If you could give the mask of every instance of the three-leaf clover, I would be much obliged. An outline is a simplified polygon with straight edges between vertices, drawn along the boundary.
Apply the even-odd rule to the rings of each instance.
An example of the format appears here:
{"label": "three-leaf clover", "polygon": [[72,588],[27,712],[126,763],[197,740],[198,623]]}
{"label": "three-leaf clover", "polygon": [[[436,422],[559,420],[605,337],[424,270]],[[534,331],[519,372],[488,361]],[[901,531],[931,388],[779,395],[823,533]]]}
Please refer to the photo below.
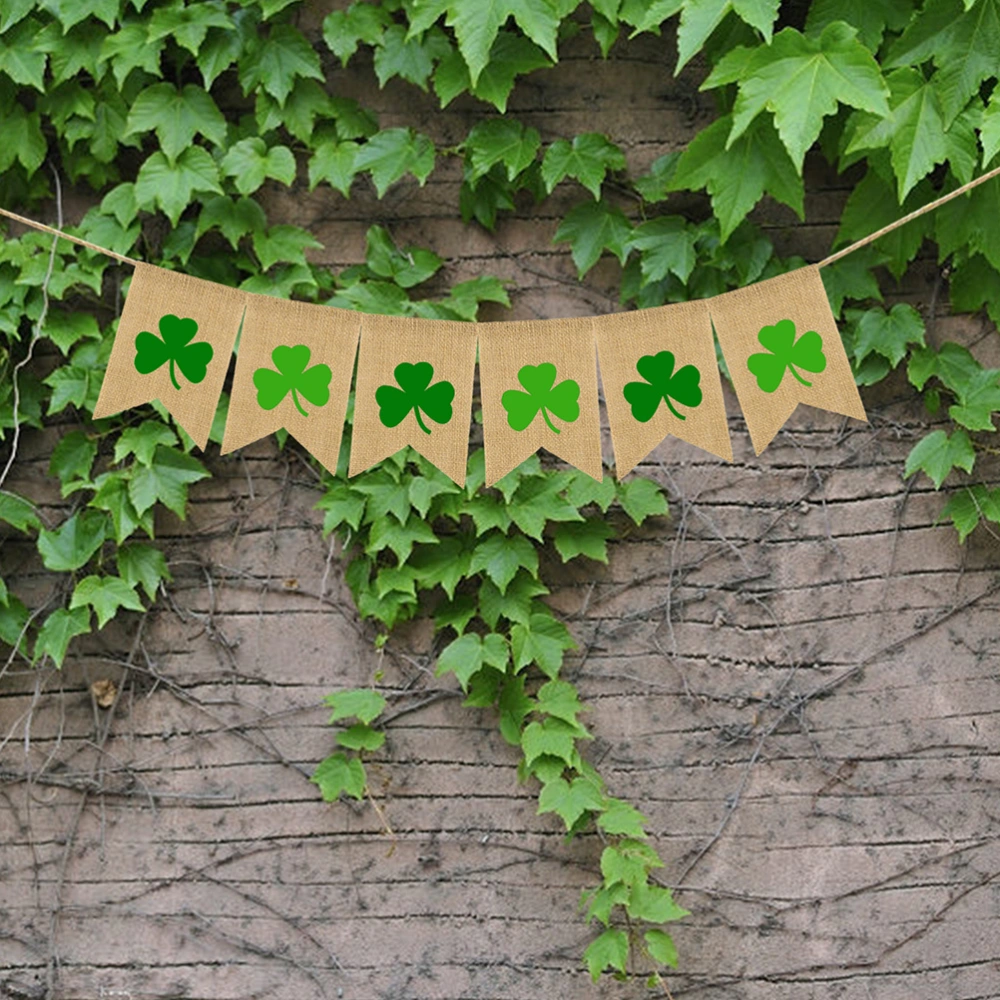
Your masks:
{"label": "three-leaf clover", "polygon": [[549,363],[543,363],[537,366],[525,365],[518,371],[518,380],[526,391],[508,390],[503,393],[501,399],[510,427],[517,431],[523,431],[529,426],[540,410],[547,427],[557,434],[562,432],[550,422],[548,410],[567,423],[577,420],[580,412],[579,401],[580,385],[570,378],[555,384],[557,372],[556,365]]}
{"label": "three-leaf clover", "polygon": [[685,420],[686,416],[678,412],[671,402],[671,397],[685,406],[696,407],[701,403],[703,396],[700,386],[700,371],[696,366],[688,364],[674,371],[675,357],[671,351],[662,351],[654,355],[643,355],[637,363],[635,368],[645,381],[628,382],[623,389],[624,396],[631,406],[633,418],[644,423],[652,419],[661,401],[665,402],[671,413],[680,420]]}
{"label": "three-leaf clover", "polygon": [[187,380],[195,385],[206,378],[207,367],[215,354],[211,344],[205,342],[191,343],[198,331],[198,324],[194,319],[168,314],[160,318],[159,325],[160,338],[148,331],[141,331],[135,339],[136,356],[133,364],[140,374],[149,374],[168,362],[170,379],[175,389],[181,390],[175,372],[175,363]]}
{"label": "three-leaf clover", "polygon": [[772,326],[765,326],[759,332],[758,339],[768,353],[755,353],[746,360],[749,371],[756,376],[758,386],[762,391],[770,393],[777,391],[787,368],[796,380],[808,387],[813,384],[801,377],[795,368],[815,373],[822,372],[826,366],[826,358],[822,350],[822,339],[819,333],[812,331],[805,332],[796,342],[795,323],[789,319],[784,319]]}
{"label": "three-leaf clover", "polygon": [[330,367],[325,364],[309,365],[311,351],[308,346],[300,344],[292,347],[278,346],[272,351],[271,358],[277,371],[264,367],[256,369],[252,380],[257,390],[257,403],[265,410],[275,409],[290,391],[292,400],[299,413],[306,418],[310,414],[300,405],[298,393],[315,406],[323,406],[328,402],[330,394],[329,385],[332,375]]}
{"label": "three-leaf clover", "polygon": [[376,389],[375,398],[380,407],[379,418],[386,427],[397,427],[412,410],[418,426],[426,434],[432,433],[421,418],[421,411],[437,424],[446,424],[452,419],[452,403],[456,390],[452,383],[443,380],[431,385],[434,369],[430,362],[404,363],[396,366],[393,373],[398,386],[382,385]]}

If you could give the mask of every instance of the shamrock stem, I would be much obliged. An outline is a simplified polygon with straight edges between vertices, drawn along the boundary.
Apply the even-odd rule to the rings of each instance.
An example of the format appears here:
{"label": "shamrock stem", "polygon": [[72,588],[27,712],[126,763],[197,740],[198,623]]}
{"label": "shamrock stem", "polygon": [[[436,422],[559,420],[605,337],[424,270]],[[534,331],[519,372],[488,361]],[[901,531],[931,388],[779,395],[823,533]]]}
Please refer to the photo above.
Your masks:
{"label": "shamrock stem", "polygon": [[431,431],[424,423],[421,418],[419,407],[415,406],[413,412],[419,427],[425,433],[429,435]]}
{"label": "shamrock stem", "polygon": [[813,383],[807,381],[798,374],[794,366],[789,365],[789,369],[792,374],[798,382],[807,387],[811,387]]}
{"label": "shamrock stem", "polygon": [[169,359],[169,373],[171,381],[175,389],[180,390],[180,386],[176,378],[174,365],[175,365],[174,359]]}
{"label": "shamrock stem", "polygon": [[300,404],[298,398],[296,391],[293,387],[291,391],[293,402],[300,414],[305,417],[308,417],[309,414],[303,408]]}
{"label": "shamrock stem", "polygon": [[557,434],[561,433],[561,431],[553,425],[549,418],[546,408],[542,406],[541,411],[544,420],[550,430]]}
{"label": "shamrock stem", "polygon": [[677,418],[681,420],[685,420],[686,416],[678,412],[674,407],[671,402],[669,397],[664,396],[664,400],[668,408],[673,415]]}

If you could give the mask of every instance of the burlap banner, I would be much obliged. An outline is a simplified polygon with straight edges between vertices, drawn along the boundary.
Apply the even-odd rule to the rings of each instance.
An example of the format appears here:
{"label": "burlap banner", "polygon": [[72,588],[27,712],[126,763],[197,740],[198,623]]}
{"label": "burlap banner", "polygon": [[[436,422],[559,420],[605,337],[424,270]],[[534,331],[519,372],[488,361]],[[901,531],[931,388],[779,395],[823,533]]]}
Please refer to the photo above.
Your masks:
{"label": "burlap banner", "polygon": [[354,312],[256,294],[248,296],[222,449],[223,454],[258,440],[284,426],[331,474],[336,471],[362,317]]}
{"label": "burlap banner", "polygon": [[205,448],[229,364],[231,353],[248,297],[246,292],[139,262],[131,281],[94,415],[98,418],[159,399],[199,448]]}
{"label": "burlap banner", "polygon": [[708,300],[708,307],[757,455],[764,450],[800,402],[865,421],[866,416],[818,269],[814,264]]}
{"label": "burlap banner", "polygon": [[358,358],[349,476],[355,475],[410,445],[459,484],[465,480],[477,342],[479,353],[487,483],[492,485],[541,447],[599,480],[603,474],[597,371],[598,350],[619,477],[623,476],[669,435],[730,461],[732,454],[710,327],[715,327],[756,453],[762,452],[800,402],[865,420],[865,412],[815,264],[711,299],[592,318],[474,324],[365,314],[253,294],[137,262],[95,412],[99,418],[158,398],[200,448],[206,445],[237,333],[243,329],[223,447],[226,453],[285,427],[331,472],[337,467],[355,354]]}
{"label": "burlap banner", "polygon": [[609,418],[618,479],[628,473],[669,434],[729,461],[733,459],[707,301],[702,300],[655,308],[605,315],[594,319],[601,378]]}
{"label": "burlap banner", "polygon": [[603,477],[594,331],[591,319],[483,323],[479,327],[480,376],[487,485],[492,485],[541,447],[599,480]]}
{"label": "burlap banner", "polygon": [[409,444],[458,484],[465,483],[476,350],[476,324],[454,321],[436,321],[380,315],[362,315],[349,475],[356,475]]}

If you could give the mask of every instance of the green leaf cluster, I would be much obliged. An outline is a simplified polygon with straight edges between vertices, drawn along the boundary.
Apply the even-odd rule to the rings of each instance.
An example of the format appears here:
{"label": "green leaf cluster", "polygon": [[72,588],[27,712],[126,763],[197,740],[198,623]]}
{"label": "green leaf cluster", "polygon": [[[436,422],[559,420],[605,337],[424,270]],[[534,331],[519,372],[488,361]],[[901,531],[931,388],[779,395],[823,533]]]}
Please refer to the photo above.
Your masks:
{"label": "green leaf cluster", "polygon": [[[519,779],[539,782],[538,813],[558,815],[570,838],[589,828],[600,830],[629,868],[602,865],[602,882],[589,893],[588,918],[597,917],[608,928],[615,907],[631,925],[637,949],[656,965],[677,964],[672,942],[661,925],[685,916],[666,889],[649,882],[650,871],[663,865],[648,841],[643,814],[608,792],[600,776],[581,751],[591,736],[580,717],[588,710],[575,686],[562,677],[566,654],[576,643],[544,598],[550,591],[541,577],[544,549],[551,544],[563,563],[581,556],[607,563],[607,544],[619,522],[607,514],[615,503],[637,525],[668,510],[663,494],[653,482],[639,478],[616,484],[609,476],[599,483],[582,473],[549,471],[533,456],[490,489],[484,488],[484,455],[480,448],[471,455],[465,487],[453,484],[412,449],[405,449],[378,467],[349,480],[340,475],[328,478],[326,492],[317,505],[325,512],[325,531],[337,533],[351,554],[346,576],[359,611],[388,629],[420,612],[433,615],[439,636],[434,674],[455,677],[469,707],[492,710],[505,741],[520,750]],[[385,697],[365,687],[330,694],[331,723],[358,720],[336,736],[340,748],[320,764],[313,778],[329,801],[344,793],[361,799],[367,787],[361,754],[382,747],[385,733],[370,726],[386,707]],[[602,968],[607,931],[587,949],[586,962],[595,975]]]}

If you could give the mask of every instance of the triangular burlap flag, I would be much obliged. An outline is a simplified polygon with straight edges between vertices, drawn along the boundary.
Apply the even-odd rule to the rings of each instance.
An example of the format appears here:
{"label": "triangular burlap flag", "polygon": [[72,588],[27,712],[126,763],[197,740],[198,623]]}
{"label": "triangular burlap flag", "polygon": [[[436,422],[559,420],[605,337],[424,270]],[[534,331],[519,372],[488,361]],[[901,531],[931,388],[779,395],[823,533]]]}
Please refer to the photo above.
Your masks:
{"label": "triangular burlap flag", "polygon": [[136,265],[93,417],[98,418],[159,399],[199,448],[204,448],[207,442],[248,295],[243,291],[139,262]]}
{"label": "triangular burlap flag", "polygon": [[590,317],[581,319],[485,323],[479,325],[480,374],[487,486],[493,484],[542,447],[598,480],[603,477],[593,321]]}
{"label": "triangular burlap flag", "polygon": [[364,314],[362,318],[349,475],[355,475],[409,445],[457,483],[464,484],[466,475],[476,348],[476,326],[471,323]]}
{"label": "triangular burlap flag", "polygon": [[700,300],[654,308],[604,315],[594,319],[600,369],[615,455],[616,473],[619,479],[629,472],[669,434],[732,462],[732,453],[707,301]]}
{"label": "triangular burlap flag", "polygon": [[241,336],[222,450],[224,454],[285,427],[331,474],[336,471],[362,316],[356,312],[255,294],[249,296]]}
{"label": "triangular burlap flag", "polygon": [[865,413],[817,266],[812,265],[708,300],[709,311],[757,454],[761,454],[800,402],[867,421]]}

